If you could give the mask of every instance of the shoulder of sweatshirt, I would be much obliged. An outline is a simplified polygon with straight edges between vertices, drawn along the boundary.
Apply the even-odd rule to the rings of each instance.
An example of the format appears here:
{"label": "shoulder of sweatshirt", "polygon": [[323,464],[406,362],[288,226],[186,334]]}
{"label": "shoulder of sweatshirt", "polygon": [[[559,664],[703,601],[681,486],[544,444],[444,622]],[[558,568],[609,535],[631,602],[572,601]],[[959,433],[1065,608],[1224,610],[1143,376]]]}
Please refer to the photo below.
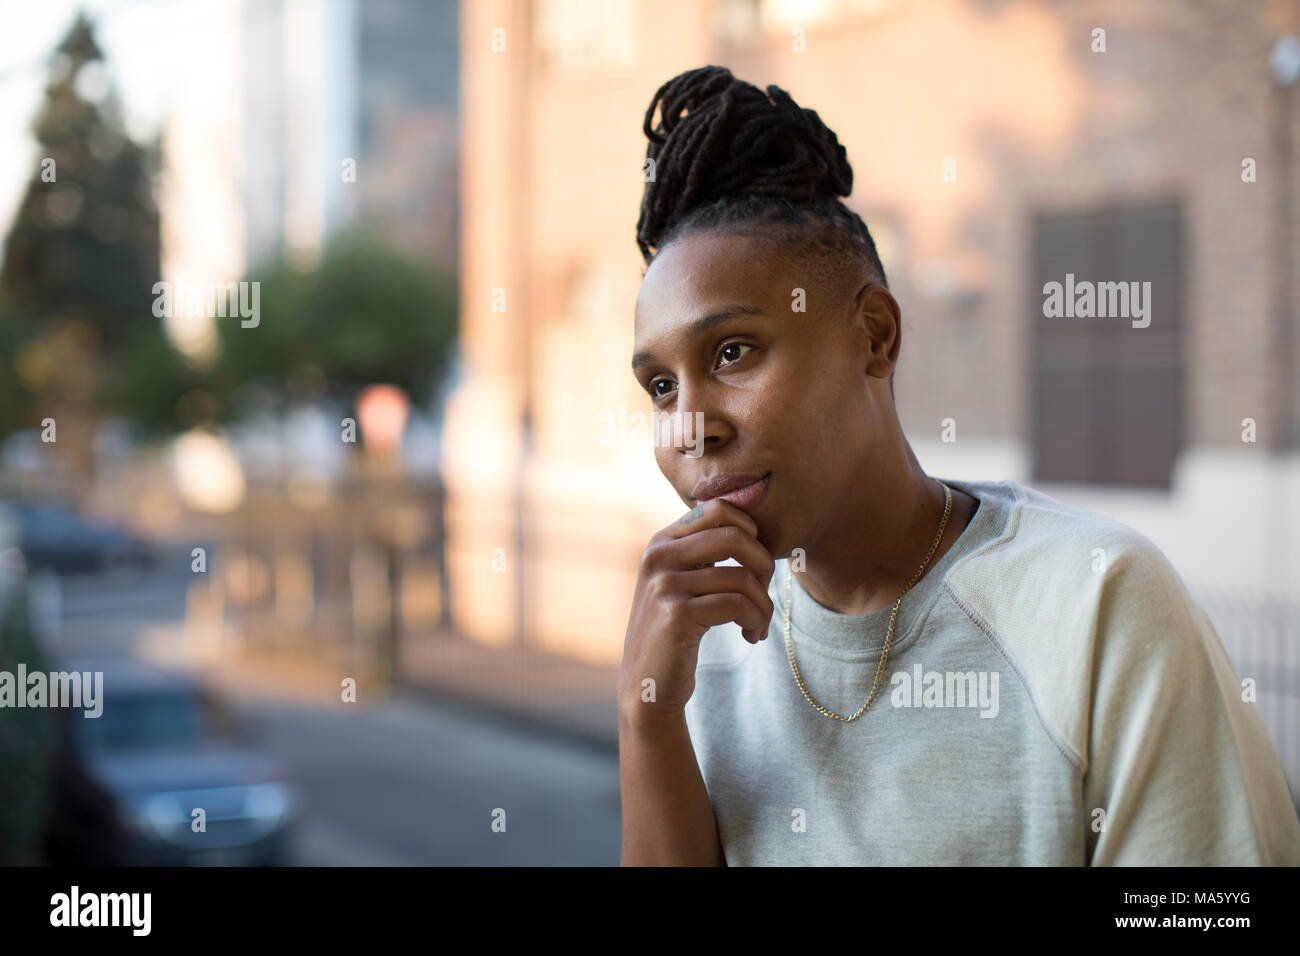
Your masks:
{"label": "shoulder of sweatshirt", "polygon": [[1064,503],[1034,489],[1004,481],[1009,509],[1002,533],[956,563],[945,581],[945,591],[1000,650],[1027,690],[1045,724],[1067,756],[1083,771],[1088,761],[1093,706],[1115,676],[1175,680],[1188,669],[1203,669],[1207,659],[1216,667],[1226,660],[1209,620],[1197,606],[1168,557],[1142,533],[1118,521]]}

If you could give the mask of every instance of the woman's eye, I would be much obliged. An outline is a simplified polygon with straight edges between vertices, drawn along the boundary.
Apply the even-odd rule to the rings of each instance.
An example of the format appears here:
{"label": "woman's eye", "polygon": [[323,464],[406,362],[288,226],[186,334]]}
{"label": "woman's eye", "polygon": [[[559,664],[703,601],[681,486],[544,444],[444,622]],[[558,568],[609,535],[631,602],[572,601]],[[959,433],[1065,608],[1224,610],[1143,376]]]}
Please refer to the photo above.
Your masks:
{"label": "woman's eye", "polygon": [[737,351],[741,349],[752,349],[754,346],[742,343],[731,343],[724,346],[719,353],[719,357],[726,357],[730,353],[733,357],[729,360],[721,364],[731,364],[738,360],[744,353]]}
{"label": "woman's eye", "polygon": [[[727,344],[719,350],[718,355],[721,360],[720,365],[729,365],[739,360],[745,354],[742,350],[752,349],[756,347],[745,343],[736,342]],[[671,388],[674,384],[671,379],[663,378],[657,378],[650,381],[646,386],[646,390],[655,402],[671,393]],[[660,385],[670,387],[660,391]]]}
{"label": "woman's eye", "polygon": [[657,379],[648,384],[647,389],[653,400],[657,400],[669,393],[665,391],[658,391],[657,386],[666,384],[671,386],[671,381],[667,379]]}

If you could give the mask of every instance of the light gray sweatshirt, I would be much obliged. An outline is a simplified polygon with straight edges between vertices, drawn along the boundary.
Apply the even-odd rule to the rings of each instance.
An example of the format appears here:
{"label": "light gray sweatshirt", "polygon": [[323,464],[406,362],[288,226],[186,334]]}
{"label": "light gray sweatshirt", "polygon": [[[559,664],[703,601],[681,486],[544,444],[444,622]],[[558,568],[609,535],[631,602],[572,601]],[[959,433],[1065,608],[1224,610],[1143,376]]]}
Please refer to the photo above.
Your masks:
{"label": "light gray sweatshirt", "polygon": [[[823,717],[803,696],[789,666],[782,625],[787,560],[779,560],[769,589],[776,609],[767,640],[751,647],[733,623],[708,630],[701,644],[695,691],[686,708],[687,725],[715,814],[728,865],[1300,865],[1300,821],[1275,750],[1216,633],[1163,553],[1137,531],[1015,483],[942,480],[980,500],[961,537],[903,598],[891,647],[871,708],[851,723]],[[791,629],[796,661],[811,696],[835,713],[850,716],[865,702],[877,670],[892,608],[848,616],[822,607],[798,585],[791,583]]]}

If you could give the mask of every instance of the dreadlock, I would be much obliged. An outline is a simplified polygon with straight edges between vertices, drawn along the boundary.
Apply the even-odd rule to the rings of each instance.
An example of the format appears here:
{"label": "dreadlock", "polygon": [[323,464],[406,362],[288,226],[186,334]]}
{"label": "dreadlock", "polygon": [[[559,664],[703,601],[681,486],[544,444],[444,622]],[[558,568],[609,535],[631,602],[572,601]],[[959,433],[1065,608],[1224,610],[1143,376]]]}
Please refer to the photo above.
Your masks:
{"label": "dreadlock", "polygon": [[[854,294],[867,279],[889,288],[873,239],[864,222],[837,197],[851,194],[853,175],[845,149],[813,109],[800,108],[784,89],[770,84],[766,92],[737,78],[725,67],[710,65],[681,73],[658,88],[645,114],[643,130],[648,140],[646,157],[651,161],[637,226],[637,242],[647,267],[664,247],[684,235],[716,227],[755,238],[769,248],[794,249],[795,257],[836,296]],[[656,106],[661,114],[658,125],[653,124]]]}

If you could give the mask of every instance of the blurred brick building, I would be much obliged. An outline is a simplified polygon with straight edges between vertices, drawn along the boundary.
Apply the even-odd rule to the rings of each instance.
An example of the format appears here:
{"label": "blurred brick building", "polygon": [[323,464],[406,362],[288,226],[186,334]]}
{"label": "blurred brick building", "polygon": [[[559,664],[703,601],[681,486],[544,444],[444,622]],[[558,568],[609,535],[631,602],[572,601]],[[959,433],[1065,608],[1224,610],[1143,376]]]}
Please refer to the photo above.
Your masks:
{"label": "blurred brick building", "polygon": [[[634,239],[642,186],[643,113],[657,87],[682,70],[717,62],[751,83],[781,85],[837,132],[856,171],[851,205],[872,229],[905,323],[896,391],[904,427],[926,469],[941,476],[1018,480],[1136,526],[1164,548],[1202,600],[1295,601],[1300,568],[1300,467],[1296,444],[1300,337],[1294,332],[1298,110],[1276,42],[1300,31],[1300,5],[1293,2],[975,2],[696,0],[486,1],[463,4],[461,24],[463,382],[450,400],[445,437],[457,627],[487,644],[523,642],[596,661],[618,662],[638,557],[648,537],[683,508],[654,465],[649,444],[611,448],[598,440],[598,417],[650,410],[628,369],[641,261]],[[1069,273],[1079,280],[1152,282],[1151,325],[1138,329],[1123,321],[1045,319],[1043,284]],[[1258,441],[1243,442],[1243,419],[1253,419]]]}

